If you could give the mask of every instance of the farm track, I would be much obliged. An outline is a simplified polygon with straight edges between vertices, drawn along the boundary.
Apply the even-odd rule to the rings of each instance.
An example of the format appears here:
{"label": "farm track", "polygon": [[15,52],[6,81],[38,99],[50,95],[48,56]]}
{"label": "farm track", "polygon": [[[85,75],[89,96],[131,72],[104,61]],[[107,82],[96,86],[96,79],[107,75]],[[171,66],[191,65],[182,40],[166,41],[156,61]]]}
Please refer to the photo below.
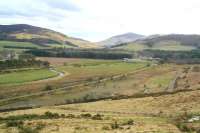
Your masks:
{"label": "farm track", "polygon": [[175,91],[175,90],[177,86],[177,82],[180,77],[181,76],[183,72],[179,71],[179,73],[178,71],[175,77],[170,83],[166,89],[167,92],[171,92]]}

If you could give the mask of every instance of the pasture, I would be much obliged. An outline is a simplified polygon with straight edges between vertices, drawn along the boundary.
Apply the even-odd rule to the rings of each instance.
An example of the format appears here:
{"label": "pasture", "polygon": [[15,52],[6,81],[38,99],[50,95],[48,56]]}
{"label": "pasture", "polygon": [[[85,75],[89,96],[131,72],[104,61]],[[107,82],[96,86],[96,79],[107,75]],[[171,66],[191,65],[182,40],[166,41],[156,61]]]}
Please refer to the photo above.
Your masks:
{"label": "pasture", "polygon": [[23,83],[34,81],[45,79],[57,76],[57,73],[50,71],[47,69],[38,69],[40,70],[36,69],[38,70],[30,70],[20,71],[8,73],[0,74],[0,86],[3,85],[8,85],[10,86],[18,84]]}

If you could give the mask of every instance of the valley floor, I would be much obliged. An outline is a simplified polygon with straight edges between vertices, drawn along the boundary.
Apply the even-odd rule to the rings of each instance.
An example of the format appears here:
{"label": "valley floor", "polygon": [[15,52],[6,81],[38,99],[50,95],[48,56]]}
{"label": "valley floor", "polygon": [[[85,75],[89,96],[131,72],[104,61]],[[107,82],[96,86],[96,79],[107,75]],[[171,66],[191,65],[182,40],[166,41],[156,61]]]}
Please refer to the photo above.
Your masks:
{"label": "valley floor", "polygon": [[199,65],[156,64],[155,62],[128,62],[108,60],[67,59],[41,58],[43,60],[48,60],[54,68],[60,72],[69,73],[61,78],[53,80],[49,80],[38,82],[33,82],[7,86],[8,85],[0,85],[0,132],[5,133],[25,133],[29,132],[54,133],[143,133],[173,133],[190,132],[199,133],[200,129],[200,105],[200,69]]}

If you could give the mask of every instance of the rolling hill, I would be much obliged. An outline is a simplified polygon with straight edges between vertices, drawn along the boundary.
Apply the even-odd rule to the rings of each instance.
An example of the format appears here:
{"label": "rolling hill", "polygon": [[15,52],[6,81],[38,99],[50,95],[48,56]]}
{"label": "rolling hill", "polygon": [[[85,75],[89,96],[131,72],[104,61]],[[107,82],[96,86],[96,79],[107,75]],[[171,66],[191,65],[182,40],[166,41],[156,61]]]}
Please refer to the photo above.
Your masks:
{"label": "rolling hill", "polygon": [[159,35],[151,36],[141,39],[128,43],[123,43],[116,46],[111,47],[117,49],[124,49],[129,50],[138,51],[146,49],[153,49],[164,50],[181,51],[186,51],[190,50],[197,49],[200,47],[200,35],[192,35],[174,34],[171,34],[167,35]]}
{"label": "rolling hill", "polygon": [[14,25],[0,25],[0,40],[3,41],[7,41],[24,42],[28,42],[42,46],[60,46],[71,47],[90,48],[97,47],[95,44],[88,41],[77,38],[70,37],[58,32],[52,30],[34,26],[23,24],[18,24]]}
{"label": "rolling hill", "polygon": [[126,43],[135,41],[135,40],[143,38],[145,36],[133,33],[125,33],[125,34],[114,36],[103,41],[97,43],[100,44],[98,45],[109,47],[121,44],[122,43]]}

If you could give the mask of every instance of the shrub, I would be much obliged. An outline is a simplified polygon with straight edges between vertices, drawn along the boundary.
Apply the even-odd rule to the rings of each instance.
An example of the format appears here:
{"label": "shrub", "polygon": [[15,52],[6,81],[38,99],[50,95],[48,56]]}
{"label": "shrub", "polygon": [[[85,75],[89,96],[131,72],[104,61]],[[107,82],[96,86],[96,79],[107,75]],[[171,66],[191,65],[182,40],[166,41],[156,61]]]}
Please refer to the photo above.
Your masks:
{"label": "shrub", "polygon": [[124,125],[133,125],[134,123],[135,122],[131,119],[129,119],[125,121],[121,124]]}
{"label": "shrub", "polygon": [[111,129],[118,129],[120,127],[118,123],[116,122],[118,121],[114,121],[114,123],[111,123]]}
{"label": "shrub", "polygon": [[65,114],[61,114],[61,117],[64,118],[66,117]]}
{"label": "shrub", "polygon": [[22,121],[17,121],[13,120],[15,121],[7,121],[6,124],[7,127],[19,127],[23,125],[25,123]]}
{"label": "shrub", "polygon": [[49,85],[47,85],[44,90],[46,91],[53,90],[53,87]]}
{"label": "shrub", "polygon": [[97,114],[91,117],[93,118],[91,119],[96,120],[102,120],[103,119],[102,116],[103,115]]}
{"label": "shrub", "polygon": [[49,118],[59,118],[60,117],[58,113],[52,113],[48,111],[46,113],[45,111],[44,117]]}
{"label": "shrub", "polygon": [[196,130],[191,127],[188,127],[187,125],[183,123],[179,123],[178,125],[177,123],[177,127],[182,131],[187,132],[191,132]]}
{"label": "shrub", "polygon": [[38,130],[42,130],[45,126],[46,125],[42,123],[38,123],[35,129]]}
{"label": "shrub", "polygon": [[69,114],[65,117],[70,118],[75,118],[77,117],[73,114]]}
{"label": "shrub", "polygon": [[110,127],[106,126],[104,126],[103,125],[102,130],[110,130]]}
{"label": "shrub", "polygon": [[85,114],[81,114],[80,117],[83,118],[91,118],[93,116],[91,114],[87,113]]}

